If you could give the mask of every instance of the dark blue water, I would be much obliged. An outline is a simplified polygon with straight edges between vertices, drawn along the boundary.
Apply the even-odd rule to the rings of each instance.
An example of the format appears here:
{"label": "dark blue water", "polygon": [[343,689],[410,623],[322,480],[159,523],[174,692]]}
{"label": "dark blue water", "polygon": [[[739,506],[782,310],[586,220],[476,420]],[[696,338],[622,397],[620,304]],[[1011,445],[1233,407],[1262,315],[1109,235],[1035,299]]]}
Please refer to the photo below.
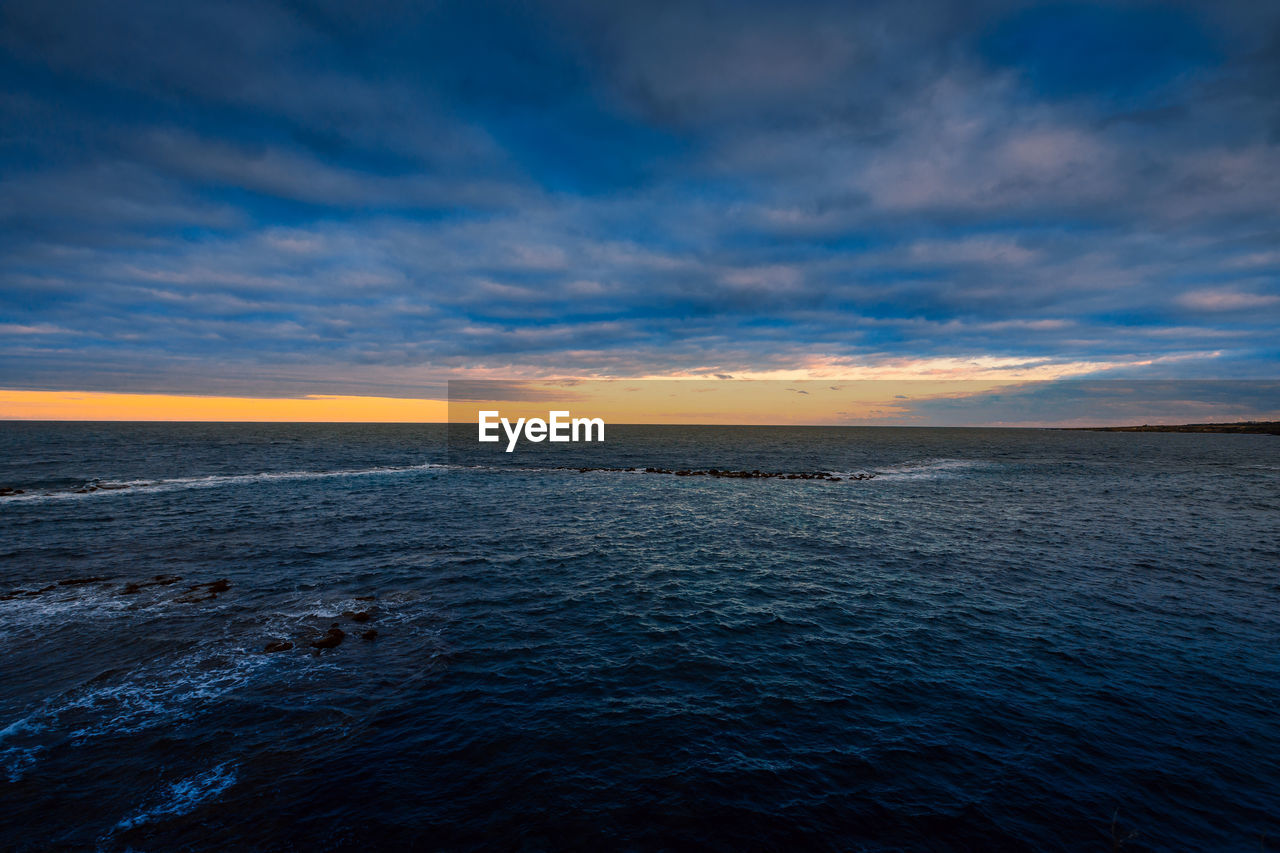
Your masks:
{"label": "dark blue water", "polygon": [[[877,473],[873,480],[748,480],[548,469],[512,459],[473,468],[447,453],[440,426],[76,425],[0,424],[0,485],[25,490],[0,503],[0,848],[139,850],[603,849],[1108,850],[1263,850],[1280,841],[1280,442],[1271,436],[1082,433],[1026,430],[611,428],[606,450],[592,449],[591,463]],[[347,632],[342,645],[319,652],[307,645],[336,622]],[[231,587],[215,597],[191,586],[221,579]],[[291,651],[263,653],[273,639],[295,642]]]}

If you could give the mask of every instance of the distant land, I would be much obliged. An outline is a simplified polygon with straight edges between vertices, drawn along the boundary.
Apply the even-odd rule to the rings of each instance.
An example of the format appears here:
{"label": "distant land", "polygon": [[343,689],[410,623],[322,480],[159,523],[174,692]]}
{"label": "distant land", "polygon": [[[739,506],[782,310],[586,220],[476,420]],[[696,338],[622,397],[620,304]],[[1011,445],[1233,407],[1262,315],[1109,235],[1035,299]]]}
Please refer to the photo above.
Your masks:
{"label": "distant land", "polygon": [[1280,435],[1280,421],[1247,421],[1234,423],[1214,423],[1171,425],[1152,425],[1105,427],[1074,427],[1065,429],[1088,431],[1132,432],[1220,433],[1261,434]]}

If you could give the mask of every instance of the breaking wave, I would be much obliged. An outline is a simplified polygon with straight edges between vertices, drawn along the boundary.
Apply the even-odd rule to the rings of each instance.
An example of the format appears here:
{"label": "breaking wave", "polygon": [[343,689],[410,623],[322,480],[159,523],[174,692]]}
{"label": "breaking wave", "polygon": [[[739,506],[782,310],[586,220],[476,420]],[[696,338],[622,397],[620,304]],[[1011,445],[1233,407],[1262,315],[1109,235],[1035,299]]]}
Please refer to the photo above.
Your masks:
{"label": "breaking wave", "polygon": [[286,471],[120,481],[92,479],[74,488],[52,490],[28,491],[0,496],[0,502],[37,501],[55,499],[74,499],[123,493],[156,492],[190,489],[211,488],[267,482],[375,476],[404,474],[451,467],[435,463],[425,463],[420,465],[380,467],[323,471]]}
{"label": "breaking wave", "polygon": [[[400,475],[436,470],[461,470],[503,473],[529,473],[574,472],[688,474],[751,479],[752,472],[709,469],[687,470],[638,466],[622,467],[525,466],[513,465],[469,465],[424,463],[416,465],[318,471],[312,470],[266,472],[169,478],[123,480],[93,479],[71,488],[28,490],[0,495],[0,503],[77,499],[119,494],[155,493],[179,490],[213,488],[271,482]],[[958,476],[961,472],[984,465],[983,460],[941,459],[848,471],[756,472],[756,479],[831,479],[835,480],[906,479],[930,479]]]}
{"label": "breaking wave", "polygon": [[115,831],[126,831],[139,825],[159,819],[178,817],[188,814],[204,803],[214,800],[235,783],[238,775],[235,766],[225,762],[197,775],[171,783],[154,801],[121,820],[115,827]]}
{"label": "breaking wave", "polygon": [[879,468],[875,472],[881,479],[910,480],[952,478],[960,476],[965,472],[989,465],[985,460],[965,459],[935,459]]}

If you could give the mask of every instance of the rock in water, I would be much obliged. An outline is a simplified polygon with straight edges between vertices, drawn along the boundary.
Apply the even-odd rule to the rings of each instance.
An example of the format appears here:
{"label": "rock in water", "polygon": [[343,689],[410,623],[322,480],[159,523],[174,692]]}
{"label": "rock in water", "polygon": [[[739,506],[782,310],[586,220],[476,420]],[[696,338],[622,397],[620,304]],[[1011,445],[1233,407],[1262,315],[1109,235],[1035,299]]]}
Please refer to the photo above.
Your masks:
{"label": "rock in water", "polygon": [[361,634],[362,639],[367,640],[372,640],[376,639],[378,635],[378,631],[375,629],[369,629]]}
{"label": "rock in water", "polygon": [[329,629],[324,636],[310,643],[311,646],[318,649],[329,649],[334,648],[342,642],[346,635],[340,628],[334,627]]}
{"label": "rock in water", "polygon": [[372,619],[372,615],[367,611],[364,610],[356,612],[348,610],[341,614],[342,618],[361,623],[366,622]]}
{"label": "rock in water", "polygon": [[[182,603],[194,603],[216,599],[218,594],[229,590],[231,585],[227,579],[220,579],[216,581],[205,583],[198,583],[190,587],[192,591],[176,600]],[[207,594],[201,595],[200,590]],[[181,579],[175,577],[175,581]]]}
{"label": "rock in water", "polygon": [[264,646],[264,652],[269,653],[291,650],[294,646],[293,642],[285,641],[273,641]]}
{"label": "rock in water", "polygon": [[125,585],[120,594],[125,595],[130,595],[139,593],[142,589],[157,586],[168,586],[182,580],[182,576],[164,574],[154,576],[150,581],[130,582]]}

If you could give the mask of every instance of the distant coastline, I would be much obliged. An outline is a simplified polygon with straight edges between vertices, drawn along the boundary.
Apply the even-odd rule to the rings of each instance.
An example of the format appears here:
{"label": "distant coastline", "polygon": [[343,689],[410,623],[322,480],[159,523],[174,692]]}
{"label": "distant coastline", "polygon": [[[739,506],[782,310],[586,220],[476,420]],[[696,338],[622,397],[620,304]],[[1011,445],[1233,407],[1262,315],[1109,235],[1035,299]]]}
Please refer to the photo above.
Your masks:
{"label": "distant coastline", "polygon": [[1170,425],[1155,425],[1096,427],[1065,427],[1060,429],[1082,431],[1137,432],[1215,433],[1264,434],[1280,435],[1280,421],[1247,421],[1234,423],[1213,423]]}

